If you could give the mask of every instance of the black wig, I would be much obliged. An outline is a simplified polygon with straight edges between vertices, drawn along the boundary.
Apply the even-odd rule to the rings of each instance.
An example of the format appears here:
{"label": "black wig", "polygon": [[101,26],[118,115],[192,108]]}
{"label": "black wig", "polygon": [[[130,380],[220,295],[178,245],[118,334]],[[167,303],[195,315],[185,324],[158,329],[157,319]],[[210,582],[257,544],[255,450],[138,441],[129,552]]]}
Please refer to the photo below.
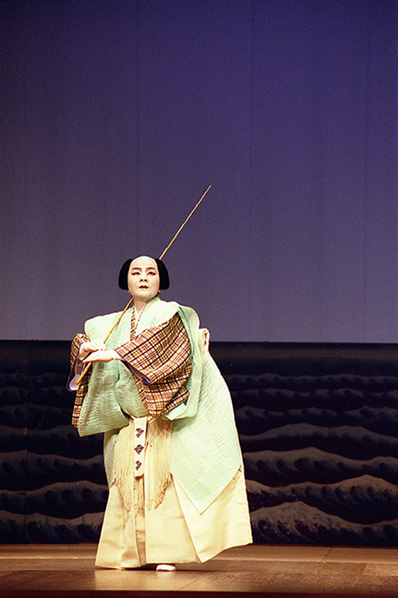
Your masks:
{"label": "black wig", "polygon": [[[169,275],[166,267],[164,263],[158,258],[151,258],[156,262],[159,274],[160,281],[159,290],[165,290],[169,288]],[[134,258],[129,258],[131,259],[126,260],[122,266],[119,273],[118,283],[119,287],[123,290],[128,290],[127,279],[130,265]]]}

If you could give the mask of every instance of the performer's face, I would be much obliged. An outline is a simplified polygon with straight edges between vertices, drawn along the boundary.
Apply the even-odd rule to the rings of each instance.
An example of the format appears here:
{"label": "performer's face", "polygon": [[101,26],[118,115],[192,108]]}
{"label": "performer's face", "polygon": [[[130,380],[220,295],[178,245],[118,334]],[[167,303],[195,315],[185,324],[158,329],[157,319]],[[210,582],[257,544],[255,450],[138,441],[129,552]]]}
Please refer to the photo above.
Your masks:
{"label": "performer's face", "polygon": [[131,262],[127,279],[128,289],[133,299],[142,302],[148,302],[156,296],[159,292],[160,279],[156,261],[149,257],[143,256],[135,259]]}

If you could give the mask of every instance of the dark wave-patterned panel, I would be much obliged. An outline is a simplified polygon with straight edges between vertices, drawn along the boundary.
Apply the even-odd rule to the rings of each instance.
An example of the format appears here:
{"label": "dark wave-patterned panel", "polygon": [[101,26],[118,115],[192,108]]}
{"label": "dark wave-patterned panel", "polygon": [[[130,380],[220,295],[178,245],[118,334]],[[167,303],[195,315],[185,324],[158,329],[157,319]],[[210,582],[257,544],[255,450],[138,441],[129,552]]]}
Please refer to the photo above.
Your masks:
{"label": "dark wave-patterned panel", "polygon": [[398,348],[394,345],[264,345],[264,354],[256,344],[253,353],[258,359],[252,366],[246,360],[244,373],[234,346],[229,365],[223,371],[234,370],[227,378],[233,397],[244,458],[254,537],[256,542],[263,542],[390,546],[398,544]]}
{"label": "dark wave-patterned panel", "polygon": [[[392,345],[213,343],[210,349],[231,390],[244,459],[254,538],[255,542],[274,543],[380,546],[398,546],[398,346]],[[25,542],[61,543],[92,542],[98,540],[108,492],[103,467],[101,435],[80,438],[70,423],[74,396],[64,388],[68,370],[69,342],[1,341],[0,346],[0,543]]]}

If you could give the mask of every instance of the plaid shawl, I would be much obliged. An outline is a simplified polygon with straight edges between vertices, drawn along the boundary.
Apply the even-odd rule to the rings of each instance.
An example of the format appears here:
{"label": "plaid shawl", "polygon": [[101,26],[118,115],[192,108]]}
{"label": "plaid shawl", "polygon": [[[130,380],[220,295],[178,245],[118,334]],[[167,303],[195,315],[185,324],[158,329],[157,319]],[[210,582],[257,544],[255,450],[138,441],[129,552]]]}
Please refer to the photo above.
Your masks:
{"label": "plaid shawl", "polygon": [[[175,314],[172,318],[160,325],[146,329],[140,334],[136,336],[131,335],[131,340],[115,349],[134,376],[140,396],[148,413],[153,417],[158,417],[168,412],[188,399],[189,393],[185,384],[191,372],[190,345],[187,333],[179,315]],[[78,389],[72,416],[72,424],[77,427],[83,401],[88,389],[91,371],[91,367]],[[81,344],[89,339],[85,334],[79,334],[73,339],[71,351],[71,372],[69,380],[73,377],[78,353]],[[133,334],[134,326],[132,321],[131,329]]]}
{"label": "plaid shawl", "polygon": [[186,401],[189,395],[185,384],[191,372],[190,345],[186,331],[179,315],[175,314],[170,320],[156,327],[146,329],[140,334],[121,346],[115,349],[119,355],[135,376],[141,398],[149,414],[153,417],[157,417],[166,413],[178,405]]}

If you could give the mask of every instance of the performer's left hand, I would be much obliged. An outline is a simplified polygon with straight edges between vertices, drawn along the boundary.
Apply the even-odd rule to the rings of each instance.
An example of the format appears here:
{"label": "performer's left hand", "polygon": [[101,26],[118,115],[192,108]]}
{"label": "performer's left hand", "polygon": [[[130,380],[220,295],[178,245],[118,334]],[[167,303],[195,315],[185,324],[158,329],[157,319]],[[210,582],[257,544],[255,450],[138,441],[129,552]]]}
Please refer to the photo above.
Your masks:
{"label": "performer's left hand", "polygon": [[116,359],[120,359],[119,355],[113,350],[98,350],[93,352],[89,355],[83,360],[84,363],[103,362],[109,362]]}

